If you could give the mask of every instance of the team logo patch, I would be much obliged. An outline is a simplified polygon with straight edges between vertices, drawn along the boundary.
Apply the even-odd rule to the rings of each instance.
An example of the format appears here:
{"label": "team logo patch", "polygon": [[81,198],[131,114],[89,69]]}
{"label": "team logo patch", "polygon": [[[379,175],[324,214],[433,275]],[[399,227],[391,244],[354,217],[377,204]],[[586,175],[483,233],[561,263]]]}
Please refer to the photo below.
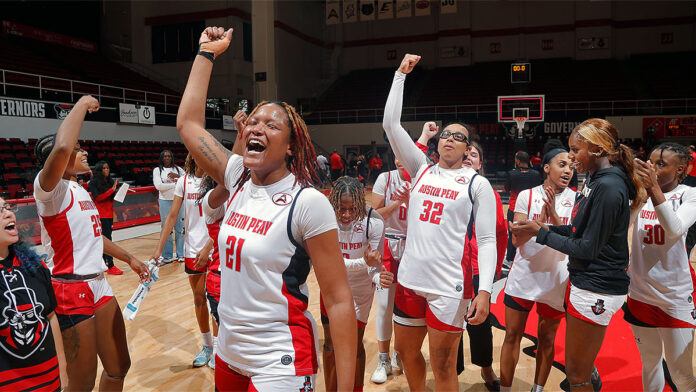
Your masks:
{"label": "team logo patch", "polygon": [[573,204],[569,199],[568,201],[567,199],[562,202],[562,206],[567,207],[572,207],[573,205]]}
{"label": "team logo patch", "polygon": [[456,176],[455,180],[457,183],[465,185],[469,183],[470,180],[467,177],[461,176],[457,177]]}
{"label": "team logo patch", "polygon": [[677,200],[681,199],[682,195],[682,193],[678,193],[677,195],[676,193],[674,194],[670,197],[670,200]]}
{"label": "team logo patch", "polygon": [[302,388],[299,389],[299,392],[313,392],[312,381],[310,376],[305,376],[305,380]]}
{"label": "team logo patch", "polygon": [[354,227],[354,232],[359,233],[360,233],[364,232],[364,228],[362,223],[356,223]]}
{"label": "team logo patch", "polygon": [[691,311],[692,318],[695,320],[696,320],[696,309],[695,309]]}
{"label": "team logo patch", "polygon": [[455,289],[457,292],[461,292],[463,289],[462,285],[458,284],[459,285],[456,285]]}
{"label": "team logo patch", "polygon": [[594,314],[599,315],[600,315],[605,312],[604,301],[605,300],[600,299],[599,298],[595,304],[596,305],[592,305],[591,308]]}
{"label": "team logo patch", "polygon": [[48,330],[47,325],[39,316],[43,311],[44,305],[37,301],[36,292],[18,281],[24,279],[21,273],[16,274],[12,273],[8,274],[2,273],[3,279],[10,284],[14,282],[19,283],[21,287],[15,287],[4,293],[8,304],[2,311],[2,318],[0,324],[0,347],[11,356],[20,359],[25,359],[32,355],[41,345],[47,334]]}
{"label": "team logo patch", "polygon": [[289,355],[285,355],[281,357],[281,363],[284,365],[288,365],[292,363],[292,357]]}
{"label": "team logo patch", "polygon": [[292,201],[293,199],[292,195],[286,193],[280,192],[281,193],[277,193],[272,196],[272,201],[277,205],[281,206],[285,206],[289,205]]}

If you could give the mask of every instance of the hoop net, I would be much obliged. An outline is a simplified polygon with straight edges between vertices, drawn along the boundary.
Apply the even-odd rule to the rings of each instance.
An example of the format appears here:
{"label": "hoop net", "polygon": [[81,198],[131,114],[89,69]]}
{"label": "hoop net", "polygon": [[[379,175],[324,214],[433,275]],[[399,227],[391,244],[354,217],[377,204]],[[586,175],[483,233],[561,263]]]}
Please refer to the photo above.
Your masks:
{"label": "hoop net", "polygon": [[518,137],[518,138],[522,138],[523,136],[523,129],[525,124],[528,119],[528,117],[524,116],[520,116],[518,117],[514,117],[514,120],[517,125]]}

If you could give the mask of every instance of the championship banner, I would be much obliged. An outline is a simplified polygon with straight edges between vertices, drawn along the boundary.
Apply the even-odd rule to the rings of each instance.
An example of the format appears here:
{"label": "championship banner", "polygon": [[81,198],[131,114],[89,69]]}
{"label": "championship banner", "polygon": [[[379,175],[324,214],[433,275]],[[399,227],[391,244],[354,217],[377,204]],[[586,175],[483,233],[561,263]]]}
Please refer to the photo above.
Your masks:
{"label": "championship banner", "polygon": [[432,0],[415,0],[415,16],[425,16],[430,15],[431,1]]}
{"label": "championship banner", "polygon": [[338,0],[326,0],[326,25],[334,25],[340,23],[340,18],[339,14],[340,10],[340,4]]}
{"label": "championship banner", "polygon": [[360,21],[370,21],[375,20],[375,13],[376,13],[374,0],[360,0]]}
{"label": "championship banner", "polygon": [[394,17],[393,0],[378,0],[378,19],[382,20],[385,19],[393,19]]}
{"label": "championship banner", "polygon": [[412,16],[411,5],[411,0],[396,0],[396,6],[395,4],[396,12],[396,18],[407,18]]}
{"label": "championship banner", "polygon": [[457,7],[456,0],[441,0],[441,4],[440,11],[441,9],[441,14],[453,14],[457,12]]}
{"label": "championship banner", "polygon": [[356,0],[343,0],[343,23],[349,23],[356,22],[358,19],[357,13],[358,13],[357,7],[358,7]]}

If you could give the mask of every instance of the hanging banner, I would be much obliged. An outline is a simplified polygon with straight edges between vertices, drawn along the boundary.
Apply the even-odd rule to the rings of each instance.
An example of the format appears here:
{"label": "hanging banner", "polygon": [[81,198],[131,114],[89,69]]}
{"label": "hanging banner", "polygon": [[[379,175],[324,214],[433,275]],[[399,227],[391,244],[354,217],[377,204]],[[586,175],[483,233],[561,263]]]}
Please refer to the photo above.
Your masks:
{"label": "hanging banner", "polygon": [[378,0],[378,19],[382,20],[383,19],[393,19],[394,17],[393,0]]}
{"label": "hanging banner", "polygon": [[440,11],[441,9],[441,14],[452,14],[456,13],[457,9],[457,7],[456,0],[441,0],[440,5],[441,3]]}
{"label": "hanging banner", "polygon": [[396,12],[396,18],[407,18],[412,16],[411,7],[411,0],[396,0],[396,6],[395,4]]}
{"label": "hanging banner", "polygon": [[133,123],[137,124],[139,122],[138,117],[138,110],[134,104],[119,103],[119,122],[124,123]]}
{"label": "hanging banner", "polygon": [[415,16],[425,16],[430,15],[431,1],[429,0],[415,0]]}
{"label": "hanging banner", "polygon": [[376,13],[374,0],[360,0],[360,21],[368,21],[375,20],[375,13]]}
{"label": "hanging banner", "polygon": [[659,138],[670,137],[692,137],[696,136],[696,117],[649,117],[643,118],[643,137],[655,137]]}
{"label": "hanging banner", "polygon": [[26,117],[41,118],[49,118],[62,120],[66,118],[73,106],[70,104],[62,104],[50,102],[31,101],[8,98],[0,98],[0,116]]}
{"label": "hanging banner", "polygon": [[140,124],[144,124],[155,125],[155,106],[144,106],[142,105],[138,107],[138,121]]}
{"label": "hanging banner", "polygon": [[343,5],[343,23],[350,23],[358,21],[357,10],[357,0],[344,0]]}
{"label": "hanging banner", "polygon": [[340,23],[340,4],[338,0],[326,0],[326,25],[334,25]]}

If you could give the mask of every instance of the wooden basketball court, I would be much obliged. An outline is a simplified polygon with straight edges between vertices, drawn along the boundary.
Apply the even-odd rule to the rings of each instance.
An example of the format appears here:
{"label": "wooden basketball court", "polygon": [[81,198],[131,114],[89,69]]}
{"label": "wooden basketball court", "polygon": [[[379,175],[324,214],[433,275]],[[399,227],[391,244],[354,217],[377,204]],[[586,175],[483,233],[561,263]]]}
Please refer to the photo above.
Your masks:
{"label": "wooden basketball court", "polygon": [[[127,332],[132,365],[125,382],[125,391],[214,391],[214,372],[208,367],[192,368],[191,363],[202,344],[195,317],[191,291],[183,263],[173,263],[160,268],[160,279],[146,298],[134,321],[126,321]],[[373,384],[369,379],[377,361],[377,342],[375,336],[375,305],[373,305],[364,340],[367,354],[365,381],[365,391],[408,391],[406,377],[398,372],[382,385]],[[138,283],[137,278],[124,263],[116,261],[118,267],[126,272],[120,276],[107,276],[121,307],[129,300]],[[480,375],[480,369],[470,362],[467,333],[464,338],[466,361],[466,370],[459,378],[459,391],[486,391]],[[512,388],[516,391],[529,391],[532,385],[535,368],[535,359],[521,352]],[[142,260],[148,259],[156,246],[159,234],[151,234],[117,243]],[[319,286],[312,271],[308,280],[310,295],[309,309],[317,322],[321,347],[323,340],[323,331],[320,325],[319,300]],[[505,332],[493,327],[493,369],[499,374],[500,350]],[[566,375],[553,367],[545,389],[549,391],[560,391],[559,385]],[[432,373],[428,368],[427,388],[434,391],[434,379]],[[317,391],[323,391],[323,376],[320,370],[317,380]],[[531,341],[523,339],[521,349],[533,345]],[[427,362],[427,340],[422,347]]]}

